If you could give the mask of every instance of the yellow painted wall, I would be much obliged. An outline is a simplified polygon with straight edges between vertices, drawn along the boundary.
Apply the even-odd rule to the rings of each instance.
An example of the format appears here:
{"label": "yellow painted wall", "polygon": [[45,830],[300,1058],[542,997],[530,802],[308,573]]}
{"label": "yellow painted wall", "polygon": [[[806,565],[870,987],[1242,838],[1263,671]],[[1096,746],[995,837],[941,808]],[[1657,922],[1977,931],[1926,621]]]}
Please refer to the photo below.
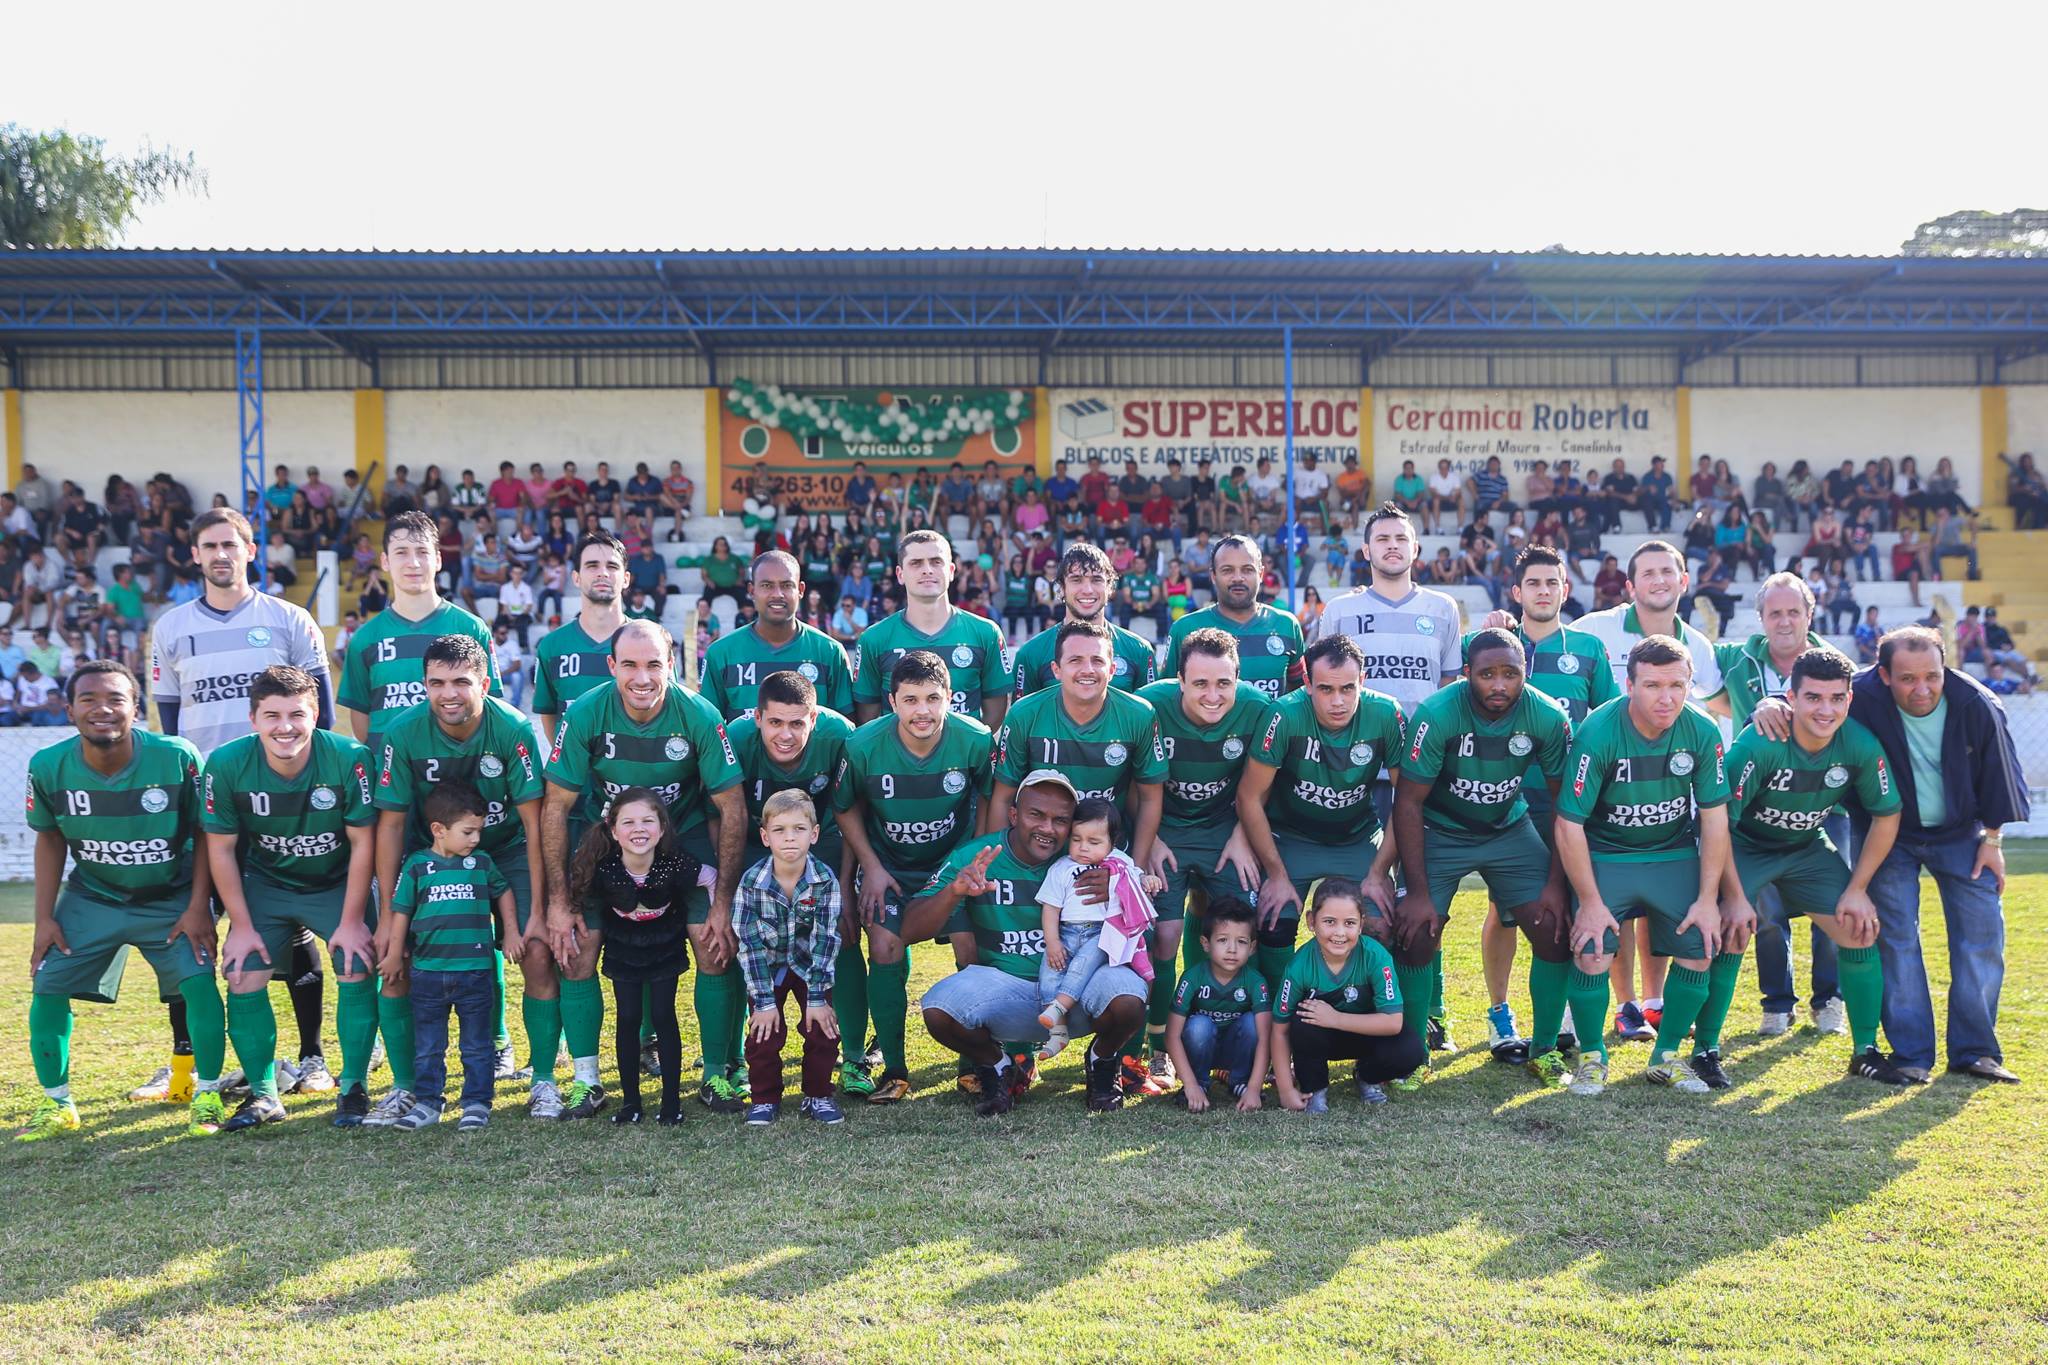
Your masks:
{"label": "yellow painted wall", "polygon": [[1999,507],[2007,504],[2007,468],[2001,455],[2009,449],[2009,421],[2007,389],[2003,386],[1986,386],[1980,390],[1981,436],[1981,493],[1978,506]]}

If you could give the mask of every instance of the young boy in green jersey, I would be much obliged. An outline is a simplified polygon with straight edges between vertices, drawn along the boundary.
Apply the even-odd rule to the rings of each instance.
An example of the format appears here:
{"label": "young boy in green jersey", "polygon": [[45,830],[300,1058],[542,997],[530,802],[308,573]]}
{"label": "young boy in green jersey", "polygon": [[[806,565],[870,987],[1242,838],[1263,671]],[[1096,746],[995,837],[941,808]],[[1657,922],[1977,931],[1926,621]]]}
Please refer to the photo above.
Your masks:
{"label": "young boy in green jersey", "polygon": [[1179,1102],[1192,1113],[1207,1110],[1212,1065],[1227,1072],[1230,1092],[1240,1112],[1253,1112],[1261,1107],[1261,1082],[1267,1068],[1271,1044],[1271,995],[1264,977],[1250,967],[1256,951],[1256,912],[1240,898],[1220,898],[1209,903],[1200,942],[1207,959],[1190,965],[1178,981],[1167,1026],[1166,1047],[1183,1081]]}
{"label": "young boy in green jersey", "polygon": [[393,930],[383,969],[387,976],[409,969],[413,1026],[416,1040],[414,1106],[394,1125],[412,1132],[438,1122],[443,1113],[449,1012],[457,1017],[463,1072],[460,1131],[487,1127],[494,1086],[496,1044],[493,1023],[495,933],[517,934],[516,907],[510,888],[490,857],[479,849],[487,808],[481,796],[464,784],[445,780],[430,789],[421,804],[432,846],[409,856],[399,874],[392,901]]}
{"label": "young boy in green jersey", "polygon": [[1272,1065],[1281,1104],[1292,1111],[1326,1113],[1330,1061],[1355,1058],[1361,1097],[1369,1104],[1387,1103],[1386,1082],[1413,1074],[1428,1059],[1424,1040],[1404,1024],[1402,996],[1391,955],[1377,939],[1365,934],[1365,897],[1357,881],[1327,876],[1315,887],[1310,927],[1313,938],[1294,955],[1283,974],[1273,1006]]}

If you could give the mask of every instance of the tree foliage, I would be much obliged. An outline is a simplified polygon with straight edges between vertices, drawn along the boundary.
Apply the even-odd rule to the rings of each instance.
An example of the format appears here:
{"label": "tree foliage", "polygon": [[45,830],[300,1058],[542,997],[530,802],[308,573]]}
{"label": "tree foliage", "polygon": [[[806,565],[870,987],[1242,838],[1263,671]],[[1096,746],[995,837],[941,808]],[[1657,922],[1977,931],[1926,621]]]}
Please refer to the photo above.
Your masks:
{"label": "tree foliage", "polygon": [[145,205],[156,203],[181,190],[205,192],[206,178],[193,155],[147,147],[132,157],[110,155],[103,139],[63,131],[41,132],[9,124],[0,126],[0,247],[96,248],[115,244]]}
{"label": "tree foliage", "polygon": [[2004,212],[1962,209],[1921,224],[1902,246],[1902,254],[1912,257],[2048,257],[2048,211],[2022,208]]}

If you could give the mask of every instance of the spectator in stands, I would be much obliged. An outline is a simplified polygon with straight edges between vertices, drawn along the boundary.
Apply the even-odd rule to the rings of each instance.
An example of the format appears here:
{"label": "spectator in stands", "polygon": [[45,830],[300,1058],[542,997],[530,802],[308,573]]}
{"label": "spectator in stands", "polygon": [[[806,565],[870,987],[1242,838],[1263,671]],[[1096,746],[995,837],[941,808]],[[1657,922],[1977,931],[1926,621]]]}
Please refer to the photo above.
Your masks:
{"label": "spectator in stands", "polygon": [[[1683,548],[1689,562],[1693,563],[1695,572],[1703,566],[1714,549],[1717,531],[1714,512],[1710,506],[1703,504],[1695,506],[1691,521],[1683,539]],[[1539,530],[1539,540],[1543,539]]]}
{"label": "spectator in stands", "polygon": [[1469,501],[1467,480],[1456,472],[1448,458],[1441,458],[1437,461],[1436,470],[1427,483],[1428,520],[1425,524],[1428,533],[1436,533],[1447,518],[1452,525],[1462,524]]}
{"label": "spectator in stands", "polygon": [[1868,460],[1855,482],[1854,489],[1846,509],[1853,520],[1857,513],[1867,510],[1875,516],[1877,529],[1881,529],[1888,524],[1891,513],[1892,485],[1876,460]]}
{"label": "spectator in stands", "polygon": [[1044,490],[1045,497],[1055,517],[1066,507],[1075,504],[1080,496],[1079,482],[1070,474],[1066,460],[1055,461],[1053,474],[1046,482]]}
{"label": "spectator in stands", "polygon": [[[196,599],[203,595],[204,587],[199,568],[188,559],[177,565],[172,586],[164,598],[167,605],[176,606]],[[380,599],[379,610],[382,604]]]}
{"label": "spectator in stands", "polygon": [[[1372,480],[1368,471],[1362,469],[1357,454],[1347,454],[1344,459],[1342,471],[1335,480],[1336,495],[1340,510],[1347,515],[1363,512],[1374,505],[1372,499]],[[1504,478],[1501,485],[1502,497],[1507,492]],[[1497,471],[1497,461],[1488,466]]]}
{"label": "spectator in stands", "polygon": [[1192,609],[1194,589],[1182,559],[1176,558],[1169,561],[1166,573],[1162,576],[1161,591],[1169,611],[1169,622],[1177,621]]}
{"label": "spectator in stands", "polygon": [[1091,526],[1091,533],[1094,538],[1105,543],[1113,536],[1128,535],[1135,517],[1131,508],[1112,484],[1109,494],[1095,506],[1095,513]]}
{"label": "spectator in stands", "polygon": [[411,481],[408,467],[401,465],[395,467],[386,482],[382,505],[383,518],[388,521],[405,511],[419,509],[419,495],[417,486]]}
{"label": "spectator in stands", "polygon": [[1856,477],[1853,461],[1845,459],[1833,470],[1821,478],[1822,494],[1820,506],[1841,512],[1847,510],[1856,493]]}
{"label": "spectator in stands", "polygon": [[975,480],[969,510],[970,519],[979,522],[985,519],[1007,522],[1013,505],[1008,493],[1009,487],[995,459],[985,460],[979,477]]}
{"label": "spectator in stands", "polygon": [[447,491],[445,507],[465,526],[486,516],[490,505],[488,489],[478,481],[474,469],[466,468],[461,471],[458,483]]}
{"label": "spectator in stands", "polygon": [[[520,523],[536,531],[542,527],[554,490],[555,481],[546,476],[542,462],[530,462],[526,477],[521,482]],[[507,545],[511,541],[508,534]]]}
{"label": "spectator in stands", "polygon": [[1844,557],[1845,552],[1842,523],[1834,507],[1830,505],[1823,505],[1812,523],[1808,540],[1802,552],[1803,557],[1824,561]]}
{"label": "spectator in stands", "polygon": [[1743,564],[1749,560],[1749,547],[1748,524],[1740,508],[1730,504],[1723,510],[1715,527],[1712,547],[1729,567],[1731,575]]}
{"label": "spectator in stands", "polygon": [[[1182,459],[1174,457],[1168,459],[1165,476],[1159,481],[1162,493],[1175,509],[1177,544],[1196,529],[1197,524],[1194,505],[1194,480],[1187,474]],[[1021,501],[1022,495],[1021,490],[1014,495],[1013,502]]]}
{"label": "spectator in stands", "polygon": [[0,530],[12,541],[22,544],[39,538],[39,531],[34,520],[12,492],[0,492]]}
{"label": "spectator in stands", "polygon": [[523,565],[530,576],[536,571],[540,554],[544,546],[544,540],[540,527],[535,523],[523,520],[504,543],[505,556],[514,564]]}
{"label": "spectator in stands", "polygon": [[[2010,455],[2000,454],[2008,466],[2008,502],[2015,512],[2014,527],[2020,530],[2048,528],[2048,482],[2037,468],[2032,452],[2024,452],[2015,460]],[[1953,492],[1954,479],[1948,479],[1947,503],[1936,503],[1942,495],[1930,487],[1930,502],[1936,505],[1960,505],[1962,500]],[[1938,469],[1949,469],[1949,461],[1944,459]],[[1930,486],[1941,481],[1938,473]]]}
{"label": "spectator in stands", "polygon": [[1957,622],[1955,629],[1956,643],[1959,658],[1964,665],[1983,665],[1987,660],[1984,629],[1980,607],[1973,605],[1967,608],[1962,619]]}
{"label": "spectator in stands", "polygon": [[55,597],[70,580],[61,559],[38,544],[31,541],[21,572],[20,604],[25,617],[32,616],[38,605],[53,604]]}
{"label": "spectator in stands", "polygon": [[[679,557],[677,567],[695,567],[704,581],[699,603],[700,613],[711,613],[713,599],[718,596],[730,596],[737,604],[742,598],[740,586],[746,574],[746,563],[733,554],[727,537],[719,536],[714,540],[709,554],[697,558]],[[657,592],[665,581],[665,571],[657,581],[654,575],[661,567],[659,559],[654,559],[651,569],[645,566],[645,557],[628,562],[635,584],[645,583],[650,593]]]}
{"label": "spectator in stands", "polygon": [[0,625],[0,678],[12,681],[18,674],[23,663],[27,661],[27,654],[15,641],[15,633],[12,625]]}
{"label": "spectator in stands", "polygon": [[1683,615],[1685,622],[1690,623],[1693,609],[1702,598],[1710,603],[1715,614],[1715,628],[1707,631],[1708,636],[1717,636],[1735,611],[1736,601],[1733,591],[1734,576],[1733,567],[1716,551],[1710,550],[1701,568],[1694,578],[1693,591]]}
{"label": "spectator in stands", "polygon": [[1428,527],[1432,513],[1432,505],[1427,484],[1417,471],[1413,460],[1404,460],[1399,474],[1393,482],[1393,501],[1417,523]]}
{"label": "spectator in stands", "polygon": [[1162,482],[1154,481],[1149,486],[1147,498],[1140,508],[1139,523],[1144,533],[1156,541],[1170,537],[1177,549],[1182,542],[1182,526],[1178,507],[1167,495]]}
{"label": "spectator in stands", "polygon": [[1945,576],[1944,560],[1958,556],[1966,560],[1968,580],[1974,581],[1980,579],[1979,558],[1976,546],[1976,529],[1974,516],[1966,521],[1947,509],[1938,509],[1932,535],[1931,558],[1937,569],[1937,576]]}
{"label": "spectator in stands", "polygon": [[[1808,526],[1812,526],[1814,517],[1820,510],[1821,491],[1820,480],[1814,477],[1812,468],[1803,460],[1794,460],[1792,464],[1792,472],[1785,477],[1784,519],[1778,524],[1788,531],[1799,530],[1799,518],[1803,515]],[[1767,464],[1766,469],[1775,468]]]}
{"label": "spectator in stands", "polygon": [[[1575,570],[1583,560],[1598,560],[1602,552],[1600,529],[1584,503],[1572,507],[1566,530],[1566,542]],[[1585,581],[1582,570],[1579,575],[1580,581]]]}
{"label": "spectator in stands", "polygon": [[620,483],[612,476],[608,461],[599,461],[587,489],[587,502],[577,513],[579,529],[591,518],[615,518],[620,514],[622,503],[622,489]]}
{"label": "spectator in stands", "polygon": [[[522,648],[528,644],[537,604],[533,584],[528,580],[525,565],[515,562],[510,567],[509,578],[499,592],[497,622],[508,624]],[[655,562],[660,563],[658,555]]]}
{"label": "spectator in stands", "polygon": [[1446,545],[1438,549],[1435,559],[1425,562],[1419,575],[1426,584],[1441,586],[1454,586],[1462,579],[1462,570],[1453,557],[1451,549]]}
{"label": "spectator in stands", "polygon": [[569,514],[559,510],[549,512],[547,526],[542,536],[542,552],[565,557],[573,552],[578,535],[569,525]]}
{"label": "spectator in stands", "polygon": [[296,554],[286,538],[282,528],[273,527],[268,532],[265,550],[265,561],[270,582],[277,588],[287,589],[295,585],[298,580],[296,565]]}
{"label": "spectator in stands", "polygon": [[1220,525],[1227,532],[1252,532],[1252,496],[1248,480],[1248,472],[1244,466],[1240,465],[1231,469],[1220,485],[1218,499]]}
{"label": "spectator in stands", "polygon": [[[1497,511],[1504,513],[1514,510],[1514,505],[1509,499],[1509,485],[1499,456],[1488,457],[1485,466],[1473,473],[1470,480],[1471,503],[1475,517],[1485,518]],[[1357,457],[1347,457],[1347,464],[1355,465]]]}
{"label": "spectator in stands", "polygon": [[1247,481],[1251,499],[1251,512],[1259,519],[1255,526],[1270,528],[1278,525],[1283,515],[1285,482],[1282,474],[1267,457],[1260,457],[1253,472]]}
{"label": "spectator in stands", "polygon": [[562,610],[564,596],[569,585],[570,574],[566,561],[562,556],[550,553],[543,556],[540,573],[534,584],[537,601],[537,621],[547,625],[558,623]]}
{"label": "spectator in stands", "polygon": [[2025,677],[2014,677],[2008,673],[2004,664],[2000,662],[1993,662],[1988,666],[1984,684],[1988,690],[1999,695],[2030,694],[2033,687],[2032,680]]}
{"label": "spectator in stands", "polygon": [[279,519],[290,505],[297,488],[290,478],[288,467],[281,463],[275,466],[273,482],[265,488],[263,498],[268,517],[272,520]]}
{"label": "spectator in stands", "polygon": [[1703,454],[1698,459],[1695,470],[1690,480],[1689,491],[1695,511],[1705,508],[1713,518],[1718,518],[1723,508],[1719,493],[1720,485],[1715,475],[1711,458]]}
{"label": "spectator in stands", "polygon": [[504,700],[514,708],[523,708],[529,679],[528,654],[521,640],[515,637],[508,621],[501,615],[494,625],[492,633],[492,654],[502,686]]}
{"label": "spectator in stands", "polygon": [[1313,517],[1317,527],[1329,525],[1328,504],[1331,482],[1329,473],[1321,467],[1318,457],[1312,452],[1305,452],[1300,457],[1294,473],[1295,514],[1297,523],[1306,524],[1308,518]]}
{"label": "spectator in stands", "polygon": [[1796,524],[1786,492],[1785,482],[1780,476],[1776,462],[1766,461],[1753,483],[1748,505],[1753,513],[1762,513],[1767,515],[1772,524],[1790,527]]}
{"label": "spectator in stands", "polygon": [[1882,577],[1881,565],[1875,546],[1875,520],[1878,514],[1867,506],[1853,514],[1844,531],[1844,542],[1850,563],[1858,581],[1879,581]]}
{"label": "spectator in stands", "polygon": [[0,727],[13,727],[23,725],[25,721],[19,711],[17,691],[14,681],[0,676]]}
{"label": "spectator in stands", "polygon": [[1866,609],[1863,620],[1857,625],[1853,637],[1857,650],[1859,664],[1865,666],[1873,665],[1877,662],[1879,642],[1882,632],[1879,622],[1879,612],[1877,606],[1871,606]]}
{"label": "spectator in stands", "polygon": [[1600,513],[1600,527],[1603,532],[1611,533],[1621,531],[1621,513],[1626,510],[1636,510],[1640,497],[1640,481],[1629,472],[1623,459],[1617,458],[1612,461],[1610,471],[1601,478],[1601,495],[1598,502]]}
{"label": "spectator in stands", "polygon": [[133,532],[141,510],[140,499],[133,485],[119,474],[109,476],[103,491],[103,509],[114,545],[131,544]]}
{"label": "spectator in stands", "polygon": [[1627,576],[1620,566],[1614,554],[1604,554],[1593,584],[1596,610],[1603,610],[1620,604],[1626,596]]}
{"label": "spectator in stands", "polygon": [[49,481],[41,476],[33,463],[23,463],[22,476],[14,491],[18,504],[27,511],[35,524],[39,538],[47,540],[50,534],[52,517],[57,508],[58,494]]}
{"label": "spectator in stands", "polygon": [[44,676],[55,682],[61,681],[60,667],[61,651],[52,638],[52,632],[48,626],[34,628],[30,635],[31,642],[26,649],[27,662],[35,664]]}
{"label": "spectator in stands", "polygon": [[24,662],[15,683],[17,712],[21,723],[42,727],[52,727],[67,724],[62,695],[53,679],[35,662]]}
{"label": "spectator in stands", "polygon": [[973,480],[968,476],[962,462],[954,460],[949,467],[944,478],[939,483],[933,502],[932,514],[935,524],[942,527],[946,524],[946,518],[952,515],[966,515],[972,520],[975,496]]}
{"label": "spectator in stands", "polygon": [[500,537],[509,536],[520,520],[524,506],[526,494],[524,483],[516,477],[515,466],[511,461],[501,461],[498,476],[490,485],[487,493],[488,503]]}
{"label": "spectator in stands", "polygon": [[623,492],[623,508],[627,514],[651,522],[661,507],[663,491],[661,481],[652,475],[649,465],[644,461],[636,463],[633,475],[626,481]]}
{"label": "spectator in stands", "polygon": [[1672,522],[1672,502],[1675,482],[1666,467],[1665,456],[1652,456],[1650,472],[1642,477],[1639,493],[1639,505],[1645,516],[1647,528],[1651,533],[1668,532]]}
{"label": "spectator in stands", "polygon": [[2038,680],[2038,674],[2031,660],[2018,650],[2011,632],[1999,621],[1997,608],[1987,608],[1983,615],[1983,628],[1984,646],[1987,663],[2001,663],[2031,683]]}
{"label": "spectator in stands", "polygon": [[94,567],[97,555],[105,539],[106,519],[100,508],[88,500],[77,486],[66,481],[59,544],[64,555],[75,566],[88,568]]}
{"label": "spectator in stands", "polygon": [[1829,617],[1831,634],[1844,634],[1852,631],[1860,610],[1854,594],[1853,583],[1848,573],[1837,564],[1826,573],[1826,593],[1822,599]]}
{"label": "spectator in stands", "polygon": [[1932,576],[1934,571],[1930,562],[1931,545],[1914,526],[1909,524],[1901,527],[1890,554],[1892,579],[1909,583],[1912,606],[1921,606],[1920,590],[1923,579]]}
{"label": "spectator in stands", "polygon": [[1038,489],[1032,488],[1025,491],[1013,514],[1013,543],[1020,549],[1028,547],[1034,534],[1043,530],[1050,524],[1051,512]]}
{"label": "spectator in stands", "polygon": [[510,562],[501,549],[498,532],[485,530],[476,547],[465,556],[459,587],[461,598],[472,613],[479,613],[479,598],[497,599],[501,588],[509,579]]}
{"label": "spectator in stands", "polygon": [[1713,468],[1716,486],[1716,505],[1740,507],[1746,519],[1749,508],[1740,480],[1736,477],[1725,459],[1715,460]]}
{"label": "spectator in stands", "polygon": [[295,555],[312,556],[319,540],[317,520],[313,509],[303,490],[295,486],[290,499],[284,508],[271,511],[271,527],[283,536]]}
{"label": "spectator in stands", "polygon": [[590,485],[580,476],[577,464],[573,460],[564,462],[562,474],[550,483],[547,508],[550,514],[560,513],[567,521],[586,517],[586,504],[590,498]]}
{"label": "spectator in stands", "polygon": [[1752,567],[1754,577],[1760,580],[1777,570],[1777,551],[1770,520],[1765,512],[1758,510],[1750,513],[1746,526],[1745,557]]}
{"label": "spectator in stands", "polygon": [[437,515],[446,507],[450,491],[444,480],[438,464],[429,464],[422,473],[418,488],[418,502],[420,509],[432,515]]}

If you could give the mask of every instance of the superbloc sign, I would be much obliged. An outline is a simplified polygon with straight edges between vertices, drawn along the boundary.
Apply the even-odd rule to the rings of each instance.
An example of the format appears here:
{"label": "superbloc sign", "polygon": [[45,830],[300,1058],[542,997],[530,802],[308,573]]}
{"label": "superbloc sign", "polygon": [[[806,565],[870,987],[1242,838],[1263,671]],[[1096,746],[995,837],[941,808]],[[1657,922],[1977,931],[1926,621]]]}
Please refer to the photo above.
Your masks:
{"label": "superbloc sign", "polygon": [[1291,409],[1279,389],[1055,390],[1051,397],[1052,459],[1067,462],[1070,475],[1078,476],[1090,458],[1099,458],[1112,474],[1133,459],[1146,475],[1164,474],[1169,459],[1179,459],[1190,476],[1202,459],[1213,461],[1218,479],[1236,466],[1252,467],[1261,456],[1282,463],[1289,427],[1294,432],[1296,457],[1308,453],[1339,467],[1344,456],[1358,454],[1360,438],[1360,393],[1352,389],[1297,389]]}
{"label": "superbloc sign", "polygon": [[1663,455],[1676,479],[1677,411],[1675,389],[1509,390],[1448,389],[1428,390],[1380,389],[1373,393],[1374,488],[1390,491],[1405,461],[1414,461],[1415,472],[1427,479],[1445,458],[1461,476],[1484,468],[1490,458],[1499,457],[1517,496],[1522,478],[1539,459],[1554,467],[1563,458],[1596,480],[1618,457],[1638,476],[1648,469],[1650,456]]}

